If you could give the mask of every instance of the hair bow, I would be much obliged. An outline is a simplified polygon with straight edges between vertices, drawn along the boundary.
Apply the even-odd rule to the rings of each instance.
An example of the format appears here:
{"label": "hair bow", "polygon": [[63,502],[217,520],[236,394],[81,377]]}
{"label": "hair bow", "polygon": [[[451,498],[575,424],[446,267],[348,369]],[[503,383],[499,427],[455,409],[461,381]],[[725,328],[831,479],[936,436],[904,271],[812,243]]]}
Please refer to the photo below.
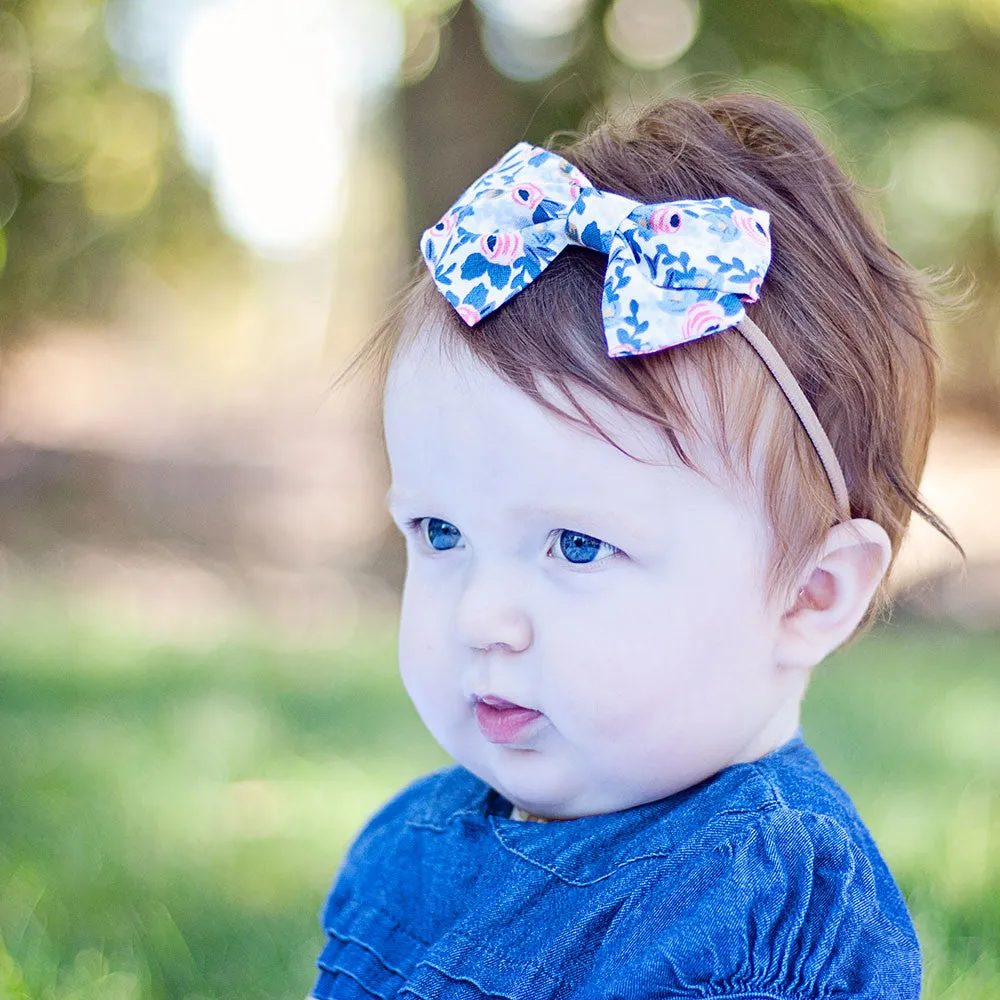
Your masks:
{"label": "hair bow", "polygon": [[736,326],[745,316],[744,304],[756,301],[771,258],[769,214],[728,197],[646,204],[595,188],[583,173],[556,153],[521,142],[467,189],[441,220],[423,234],[421,249],[437,287],[470,327],[524,289],[568,245],[586,247],[609,255],[601,306],[609,356],[650,353]]}

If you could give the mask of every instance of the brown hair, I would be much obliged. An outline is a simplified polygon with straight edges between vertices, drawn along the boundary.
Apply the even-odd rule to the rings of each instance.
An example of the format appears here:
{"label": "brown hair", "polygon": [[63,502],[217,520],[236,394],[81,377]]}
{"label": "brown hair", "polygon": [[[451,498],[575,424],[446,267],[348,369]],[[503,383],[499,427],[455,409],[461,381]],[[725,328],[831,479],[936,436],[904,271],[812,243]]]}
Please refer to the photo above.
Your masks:
{"label": "brown hair", "polygon": [[[913,510],[958,546],[949,531],[917,493],[935,417],[936,358],[927,316],[928,283],[888,246],[860,209],[851,184],[802,119],[777,102],[748,94],[706,100],[672,99],[655,104],[625,120],[607,121],[559,152],[600,188],[646,203],[728,196],[770,212],[773,255],[760,300],[748,311],[779,351],[820,418],[845,473],[853,517],[870,518],[887,530],[895,557]],[[735,331],[652,354],[613,360],[606,356],[600,307],[606,257],[573,246],[562,252],[534,282],[473,328],[468,328],[439,294],[425,269],[346,371],[375,359],[383,386],[392,357],[401,340],[432,324],[538,403],[607,437],[572,391],[579,386],[661,427],[680,459],[691,465],[679,438],[706,430],[693,427],[684,399],[684,373],[693,369],[706,387],[716,427],[708,429],[726,462],[737,463],[749,479],[754,448],[761,449],[761,488],[774,545],[767,583],[769,597],[793,587],[838,516],[832,492],[811,442],[765,366]],[[559,389],[577,415],[559,409],[541,392],[545,383]],[[883,584],[859,628],[865,628],[886,605]],[[769,423],[765,440],[757,441],[763,420]]]}

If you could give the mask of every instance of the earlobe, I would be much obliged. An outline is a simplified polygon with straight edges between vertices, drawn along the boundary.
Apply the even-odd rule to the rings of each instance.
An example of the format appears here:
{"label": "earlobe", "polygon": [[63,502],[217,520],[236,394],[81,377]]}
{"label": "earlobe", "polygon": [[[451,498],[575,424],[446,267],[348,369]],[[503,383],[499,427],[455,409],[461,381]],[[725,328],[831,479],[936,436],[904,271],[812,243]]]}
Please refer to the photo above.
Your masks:
{"label": "earlobe", "polygon": [[887,534],[881,526],[867,519],[854,519],[836,525],[829,531],[817,556],[805,574],[791,607],[783,614],[779,627],[777,662],[784,666],[810,668],[847,640],[862,618],[891,560],[891,544]]}

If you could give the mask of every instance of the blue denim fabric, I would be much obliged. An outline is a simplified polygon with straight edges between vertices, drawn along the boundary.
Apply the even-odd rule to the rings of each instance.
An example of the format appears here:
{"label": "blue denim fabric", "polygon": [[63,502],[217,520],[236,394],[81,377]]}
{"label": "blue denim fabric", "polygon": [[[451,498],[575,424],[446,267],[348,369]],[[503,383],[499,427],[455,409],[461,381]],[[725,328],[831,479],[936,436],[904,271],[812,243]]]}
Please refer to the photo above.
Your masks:
{"label": "blue denim fabric", "polygon": [[576,1000],[649,1000],[659,998],[918,1000],[921,975],[918,942],[898,888],[846,793],[834,782],[799,736],[760,761],[732,766],[707,781],[668,798],[615,813],[547,824],[509,819],[510,803],[462,767],[449,767],[414,782],[371,819],[348,852],[324,910],[323,925],[328,935],[313,996],[322,1000],[367,1000],[394,997],[454,1000],[572,998]]}

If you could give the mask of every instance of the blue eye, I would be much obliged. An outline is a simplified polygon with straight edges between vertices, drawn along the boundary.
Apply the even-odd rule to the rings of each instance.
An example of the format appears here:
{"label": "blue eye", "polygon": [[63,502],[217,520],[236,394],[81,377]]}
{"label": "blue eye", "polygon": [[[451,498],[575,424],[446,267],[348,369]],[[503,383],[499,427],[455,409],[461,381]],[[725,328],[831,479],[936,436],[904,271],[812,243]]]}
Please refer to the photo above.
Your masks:
{"label": "blue eye", "polygon": [[456,547],[461,537],[459,529],[450,523],[439,518],[430,517],[421,519],[425,537],[431,546],[437,550],[448,550]]}
{"label": "blue eye", "polygon": [[560,528],[559,532],[558,547],[563,556],[567,561],[577,564],[593,563],[603,551],[605,558],[618,552],[617,548],[597,538],[582,533]]}

